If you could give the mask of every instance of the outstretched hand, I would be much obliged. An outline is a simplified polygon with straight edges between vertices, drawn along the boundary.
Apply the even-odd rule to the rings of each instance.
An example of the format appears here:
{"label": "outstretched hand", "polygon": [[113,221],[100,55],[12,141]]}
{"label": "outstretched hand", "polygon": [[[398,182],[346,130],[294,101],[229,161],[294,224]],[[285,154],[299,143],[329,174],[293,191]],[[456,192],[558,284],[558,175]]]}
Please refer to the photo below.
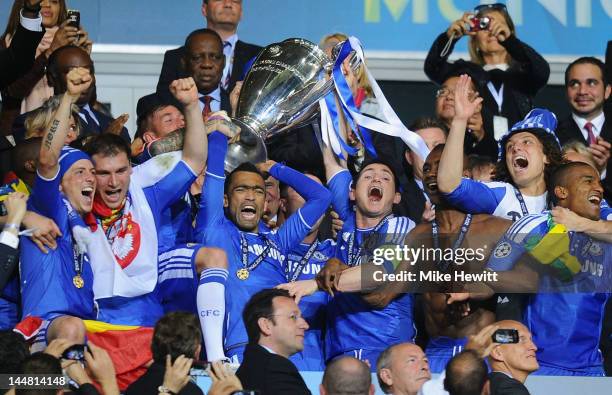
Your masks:
{"label": "outstretched hand", "polygon": [[[455,110],[455,118],[467,121],[476,112],[483,100],[484,99],[471,92],[471,79],[468,75],[464,74],[460,76],[460,77],[455,88],[454,96]],[[473,96],[473,99],[469,98]]]}

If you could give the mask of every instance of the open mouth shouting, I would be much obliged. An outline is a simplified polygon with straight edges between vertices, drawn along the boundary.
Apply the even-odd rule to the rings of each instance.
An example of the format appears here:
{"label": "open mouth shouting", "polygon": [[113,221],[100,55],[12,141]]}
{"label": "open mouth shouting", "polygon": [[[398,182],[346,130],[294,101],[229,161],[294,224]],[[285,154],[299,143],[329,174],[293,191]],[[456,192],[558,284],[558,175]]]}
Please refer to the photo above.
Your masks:
{"label": "open mouth shouting", "polygon": [[255,221],[257,216],[257,211],[255,205],[249,204],[245,204],[245,205],[241,207],[240,214],[243,219],[249,221]]}
{"label": "open mouth shouting", "polygon": [[377,185],[372,185],[368,190],[368,197],[371,202],[379,202],[382,200],[383,196],[383,188]]}
{"label": "open mouth shouting", "polygon": [[512,162],[512,166],[514,170],[518,172],[524,171],[528,168],[529,163],[528,159],[525,156],[521,155],[517,155],[513,158]]}
{"label": "open mouth shouting", "polygon": [[119,203],[121,199],[121,194],[122,190],[121,188],[117,188],[115,189],[108,189],[103,192],[104,197],[107,202],[112,203]]}
{"label": "open mouth shouting", "polygon": [[93,187],[91,186],[87,186],[83,188],[82,187],[81,193],[85,202],[90,205],[93,201],[93,196],[95,191]]}
{"label": "open mouth shouting", "polygon": [[601,193],[596,191],[593,191],[595,192],[591,192],[588,196],[587,199],[589,202],[590,203],[598,207],[599,207],[602,199]]}

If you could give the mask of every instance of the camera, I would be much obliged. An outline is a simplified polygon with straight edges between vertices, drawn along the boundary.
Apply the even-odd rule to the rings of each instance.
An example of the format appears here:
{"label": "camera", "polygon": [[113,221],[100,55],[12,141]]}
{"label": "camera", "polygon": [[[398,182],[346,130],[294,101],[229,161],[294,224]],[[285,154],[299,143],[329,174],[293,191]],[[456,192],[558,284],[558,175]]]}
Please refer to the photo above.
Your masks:
{"label": "camera", "polygon": [[80,25],[80,12],[77,10],[69,9],[68,11],[67,9],[68,21],[68,26],[74,27],[78,29],[79,29]]}
{"label": "camera", "polygon": [[492,336],[493,342],[503,344],[515,344],[519,342],[519,337],[518,330],[514,329],[498,329]]}
{"label": "camera", "polygon": [[193,377],[200,376],[208,376],[208,374],[207,370],[210,366],[210,362],[206,361],[193,361],[192,366],[190,370],[189,375]]}
{"label": "camera", "polygon": [[487,29],[490,23],[490,18],[486,16],[482,16],[480,17],[476,15],[471,15],[469,19],[469,23],[467,24],[466,25],[468,31],[472,32],[476,32]]}
{"label": "camera", "polygon": [[64,351],[61,357],[63,359],[71,360],[84,361],[85,357],[85,348],[86,346],[82,344],[76,344],[72,346],[71,346]]}

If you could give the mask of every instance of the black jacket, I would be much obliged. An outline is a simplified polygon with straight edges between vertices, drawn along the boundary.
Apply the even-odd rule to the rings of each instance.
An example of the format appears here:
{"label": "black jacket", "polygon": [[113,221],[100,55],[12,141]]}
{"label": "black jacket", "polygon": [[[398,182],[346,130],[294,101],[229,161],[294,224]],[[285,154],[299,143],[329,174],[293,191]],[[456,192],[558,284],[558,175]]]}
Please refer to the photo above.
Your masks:
{"label": "black jacket", "polygon": [[531,395],[527,389],[522,383],[515,379],[510,377],[503,373],[497,372],[493,372],[489,374],[490,386],[490,395]]}
{"label": "black jacket", "polygon": [[[169,86],[171,82],[179,78],[185,78],[189,76],[182,66],[181,60],[184,56],[185,50],[184,46],[175,49],[166,51],[156,90],[157,92],[167,96],[169,93]],[[246,63],[252,58],[258,54],[262,47],[237,40],[234,52],[234,59],[229,84],[228,92],[231,92],[236,82],[242,78],[243,70]]]}
{"label": "black jacket", "polygon": [[244,358],[242,363],[236,374],[240,380],[245,390],[256,390],[260,391],[260,395],[290,395],[311,394],[302,377],[293,363],[288,359],[279,355],[270,353],[264,348],[256,344],[248,344],[245,350]]}
{"label": "black jacket", "polygon": [[[571,115],[561,121],[557,126],[556,133],[561,145],[573,140],[581,142],[588,146],[588,144],[578,126]],[[602,184],[605,190],[605,197],[609,202],[612,197],[612,160],[609,160],[607,165],[606,178],[602,180]],[[602,138],[608,142],[612,143],[612,119],[606,115],[606,117],[600,135],[601,139]]]}
{"label": "black jacket", "polygon": [[[165,371],[165,365],[155,362],[147,369],[144,375],[130,385],[125,392],[125,395],[142,395],[149,394],[154,395],[158,394],[158,387],[162,384]],[[177,394],[181,395],[204,395],[203,391],[193,382],[188,382],[186,386]]]}
{"label": "black jacket", "polygon": [[[498,114],[497,104],[486,86],[490,80],[498,89],[503,82],[504,86],[503,101],[501,115],[508,117],[509,128],[515,123],[523,119],[532,107],[532,100],[536,93],[547,84],[551,69],[545,59],[532,48],[513,35],[500,44],[505,47],[512,59],[510,66],[506,71],[494,70],[487,72],[481,69],[483,73],[479,78],[479,90],[483,98],[483,107],[488,109],[492,116]],[[442,84],[449,74],[456,66],[447,60],[458,39],[453,41],[450,51],[442,58],[441,53],[448,40],[447,33],[442,33],[435,40],[425,60],[424,70],[429,79],[438,84]]]}
{"label": "black jacket", "polygon": [[2,89],[14,81],[29,70],[34,62],[35,52],[44,34],[44,29],[40,32],[34,32],[27,29],[19,24],[9,47],[5,49],[0,49],[0,70],[3,70],[0,74],[0,89]]}

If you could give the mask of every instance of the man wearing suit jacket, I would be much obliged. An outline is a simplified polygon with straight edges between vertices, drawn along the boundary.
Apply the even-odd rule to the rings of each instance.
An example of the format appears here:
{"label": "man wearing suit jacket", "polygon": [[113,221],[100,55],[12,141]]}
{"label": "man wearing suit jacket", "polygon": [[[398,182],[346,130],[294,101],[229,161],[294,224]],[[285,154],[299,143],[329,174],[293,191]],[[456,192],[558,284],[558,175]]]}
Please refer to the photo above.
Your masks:
{"label": "man wearing suit jacket", "polygon": [[539,366],[536,356],[537,346],[533,343],[531,334],[527,327],[519,322],[510,320],[498,321],[495,325],[502,329],[514,329],[518,331],[519,340],[518,343],[504,344],[498,344],[492,349],[488,358],[491,369],[489,376],[491,395],[530,395],[524,384],[528,375],[537,370]]}
{"label": "man wearing suit jacket", "polygon": [[[94,135],[106,131],[110,123],[114,121],[112,118],[90,106],[95,89],[95,74],[93,61],[88,53],[80,47],[70,45],[61,47],[54,51],[49,58],[46,74],[49,84],[53,87],[55,95],[63,94],[67,90],[66,77],[69,71],[76,67],[83,67],[89,70],[93,80],[89,88],[81,94],[76,104],[79,108],[79,120],[81,128],[81,136]],[[34,111],[22,114],[15,119],[12,128],[12,133],[16,142],[22,141],[25,137],[25,119]],[[120,133],[121,137],[130,143],[131,139],[127,129],[123,127]]]}
{"label": "man wearing suit jacket", "polygon": [[5,49],[0,50],[0,71],[0,90],[7,86],[30,69],[34,61],[35,52],[38,45],[44,34],[44,30],[41,25],[42,20],[39,14],[41,8],[40,4],[42,0],[26,0],[20,14],[20,21],[13,39],[9,47]]}
{"label": "man wearing suit jacket", "polygon": [[308,325],[301,315],[301,311],[293,299],[286,290],[274,289],[265,289],[253,295],[245,307],[243,313],[243,318],[249,339],[249,343],[246,347],[242,364],[236,373],[244,388],[248,390],[259,390],[261,395],[306,394],[311,394],[295,365],[287,358],[303,349],[304,341],[304,332],[308,329]]}
{"label": "man wearing suit jacket", "polygon": [[602,176],[602,183],[605,189],[605,196],[608,201],[612,197],[612,164],[608,160],[610,156],[610,143],[612,143],[612,119],[607,119],[604,109],[604,103],[610,97],[611,89],[610,83],[606,77],[604,64],[598,59],[593,57],[582,57],[571,63],[565,71],[565,82],[567,98],[572,110],[572,114],[559,123],[556,132],[561,144],[573,140],[577,140],[590,147],[597,165]]}
{"label": "man wearing suit jacket", "polygon": [[[201,11],[207,22],[207,27],[217,32],[223,40],[223,51],[226,59],[221,80],[221,85],[224,91],[231,92],[237,81],[241,80],[244,73],[244,67],[247,62],[258,54],[262,47],[244,42],[238,39],[237,28],[242,16],[242,0],[203,0]],[[165,55],[156,92],[167,93],[169,84],[177,78],[185,78],[188,74],[181,63],[185,50],[185,46],[167,51]]]}
{"label": "man wearing suit jacket", "polygon": [[185,50],[182,61],[188,77],[192,77],[195,81],[200,99],[200,107],[204,117],[215,111],[224,110],[231,114],[231,109],[229,95],[220,86],[225,60],[223,52],[223,44],[221,38],[214,30],[208,29],[198,29],[189,34],[185,42]]}

